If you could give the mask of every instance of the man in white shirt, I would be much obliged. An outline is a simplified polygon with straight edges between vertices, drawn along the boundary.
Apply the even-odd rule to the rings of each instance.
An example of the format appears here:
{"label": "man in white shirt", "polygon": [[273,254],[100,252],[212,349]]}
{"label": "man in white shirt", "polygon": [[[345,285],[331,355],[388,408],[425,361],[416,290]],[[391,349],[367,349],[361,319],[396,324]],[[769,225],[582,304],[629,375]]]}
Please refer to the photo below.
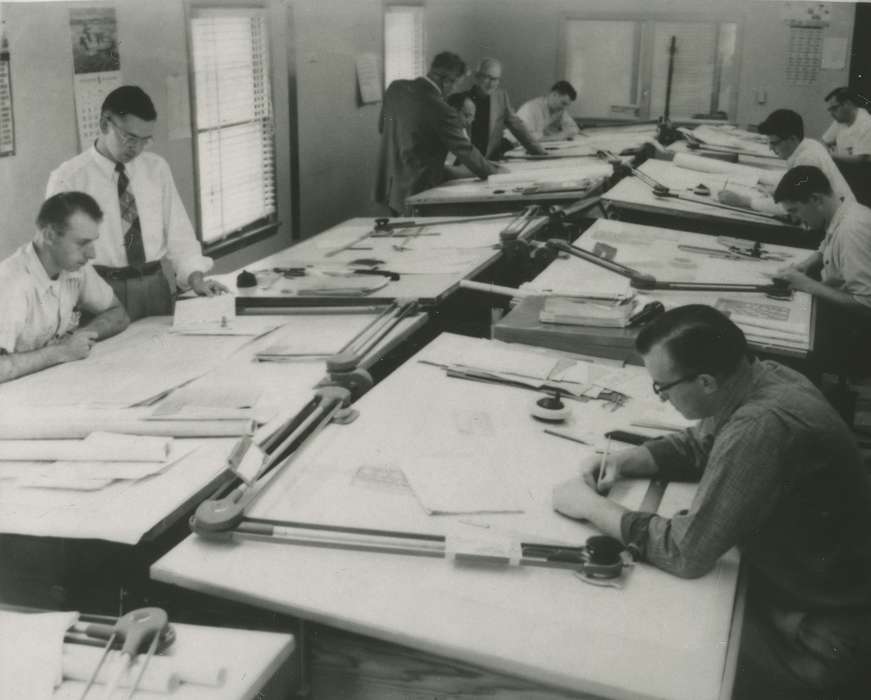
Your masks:
{"label": "man in white shirt", "polygon": [[845,86],[834,90],[826,96],[827,110],[833,117],[833,122],[822,136],[822,141],[828,148],[836,161],[855,162],[865,162],[871,160],[871,115],[861,106],[862,100],[855,91]]}
{"label": "man in white shirt", "polygon": [[[771,113],[758,127],[759,133],[767,136],[771,150],[786,162],[788,168],[799,166],[813,166],[821,170],[830,184],[836,201],[855,201],[856,197],[842,174],[824,146],[820,142],[804,137],[803,121],[800,115],[792,110],[778,109]],[[719,201],[727,204],[775,214],[784,214],[783,208],[775,202],[771,195],[761,190],[756,196],[724,188],[718,195]]]}
{"label": "man in white shirt", "polygon": [[203,274],[212,268],[212,260],[202,255],[201,248],[177,191],[167,162],[158,155],[143,151],[153,138],[157,114],[152,102],[146,93],[136,86],[122,86],[109,94],[102,104],[99,135],[93,147],[60,165],[49,177],[46,196],[62,191],[74,190],[87,192],[97,201],[105,214],[95,248],[95,268],[110,284],[132,319],[144,316],[172,314],[173,305],[170,287],[162,269],[162,261],[165,257],[174,271],[176,285],[183,289],[190,288],[200,295],[209,296],[227,291],[219,282],[205,279]]}
{"label": "man in white shirt", "polygon": [[568,112],[568,108],[577,98],[577,91],[568,81],[560,80],[553,85],[547,95],[531,99],[522,105],[517,112],[517,116],[523,121],[532,137],[541,142],[571,139],[580,132],[577,124]]}
{"label": "man in white shirt", "polygon": [[[37,236],[0,264],[0,294],[3,311],[0,315],[0,383],[58,364],[85,358],[96,341],[120,333],[129,323],[129,318],[116,296],[90,265],[103,213],[92,197],[82,192],[64,192],[46,199],[36,219]],[[92,316],[85,326],[78,326],[81,311]]]}
{"label": "man in white shirt", "polygon": [[825,231],[825,237],[818,250],[798,264],[780,269],[774,276],[787,281],[792,288],[814,295],[822,301],[815,352],[830,368],[851,374],[865,374],[871,367],[868,349],[871,342],[871,209],[853,200],[841,201],[836,198],[829,182],[821,170],[812,166],[797,166],[783,176],[774,194],[774,200],[783,205],[787,212],[810,228]]}

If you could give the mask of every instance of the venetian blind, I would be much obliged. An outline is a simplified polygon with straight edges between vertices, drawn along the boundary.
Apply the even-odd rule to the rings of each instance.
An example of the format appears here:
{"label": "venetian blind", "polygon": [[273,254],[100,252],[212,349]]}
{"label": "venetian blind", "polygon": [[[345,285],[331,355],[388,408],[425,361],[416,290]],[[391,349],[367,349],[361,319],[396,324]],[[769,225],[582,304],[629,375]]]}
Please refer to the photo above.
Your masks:
{"label": "venetian blind", "polygon": [[421,6],[404,6],[395,5],[386,7],[384,28],[385,44],[385,86],[398,79],[412,79],[426,73],[425,55],[424,27],[423,18],[425,9]]}
{"label": "venetian blind", "polygon": [[197,150],[197,177],[202,241],[208,243],[273,218],[276,212],[273,116],[269,78],[268,36],[264,11],[253,8],[222,9],[193,8],[191,18],[191,57],[194,75],[194,116]]}

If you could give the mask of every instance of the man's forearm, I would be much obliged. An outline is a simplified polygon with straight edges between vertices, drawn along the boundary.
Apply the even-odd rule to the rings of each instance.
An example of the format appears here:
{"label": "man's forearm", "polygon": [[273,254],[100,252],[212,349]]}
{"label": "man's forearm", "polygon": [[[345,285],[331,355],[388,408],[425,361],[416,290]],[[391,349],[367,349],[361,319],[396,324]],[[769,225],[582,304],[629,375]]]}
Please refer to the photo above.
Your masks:
{"label": "man's forearm", "polygon": [[806,274],[815,274],[821,269],[823,260],[822,255],[818,250],[796,265],[796,268]]}
{"label": "man's forearm", "polygon": [[100,340],[110,337],[119,333],[128,327],[130,320],[124,308],[119,304],[97,315],[87,324],[83,328],[97,333],[97,339]]}
{"label": "man's forearm", "polygon": [[0,355],[0,383],[33,373],[60,363],[63,361],[59,347],[55,345],[51,345],[31,351]]}
{"label": "man's forearm", "polygon": [[837,305],[848,310],[855,311],[864,314],[866,317],[871,318],[871,308],[859,302],[850,294],[839,289],[815,280],[809,280],[804,291]]}

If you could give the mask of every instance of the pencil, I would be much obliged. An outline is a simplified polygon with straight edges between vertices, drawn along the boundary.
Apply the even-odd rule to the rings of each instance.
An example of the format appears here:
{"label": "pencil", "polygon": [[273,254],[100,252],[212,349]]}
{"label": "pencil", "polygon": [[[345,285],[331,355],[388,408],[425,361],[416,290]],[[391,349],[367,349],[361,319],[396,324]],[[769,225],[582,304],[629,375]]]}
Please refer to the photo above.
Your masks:
{"label": "pencil", "polygon": [[597,483],[597,491],[601,491],[601,485],[603,480],[603,476],[605,472],[606,463],[609,453],[611,441],[610,436],[607,441],[606,446],[601,458],[600,465],[600,469],[598,474]]}

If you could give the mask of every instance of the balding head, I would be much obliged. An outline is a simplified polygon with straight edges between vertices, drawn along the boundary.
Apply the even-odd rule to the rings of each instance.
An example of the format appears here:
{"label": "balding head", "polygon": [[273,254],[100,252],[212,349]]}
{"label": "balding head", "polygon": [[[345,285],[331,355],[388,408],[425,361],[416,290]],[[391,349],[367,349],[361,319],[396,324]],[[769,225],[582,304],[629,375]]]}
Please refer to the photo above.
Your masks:
{"label": "balding head", "polygon": [[479,63],[475,75],[476,84],[482,93],[490,95],[498,88],[501,81],[502,73],[502,65],[500,61],[494,58],[484,58]]}

